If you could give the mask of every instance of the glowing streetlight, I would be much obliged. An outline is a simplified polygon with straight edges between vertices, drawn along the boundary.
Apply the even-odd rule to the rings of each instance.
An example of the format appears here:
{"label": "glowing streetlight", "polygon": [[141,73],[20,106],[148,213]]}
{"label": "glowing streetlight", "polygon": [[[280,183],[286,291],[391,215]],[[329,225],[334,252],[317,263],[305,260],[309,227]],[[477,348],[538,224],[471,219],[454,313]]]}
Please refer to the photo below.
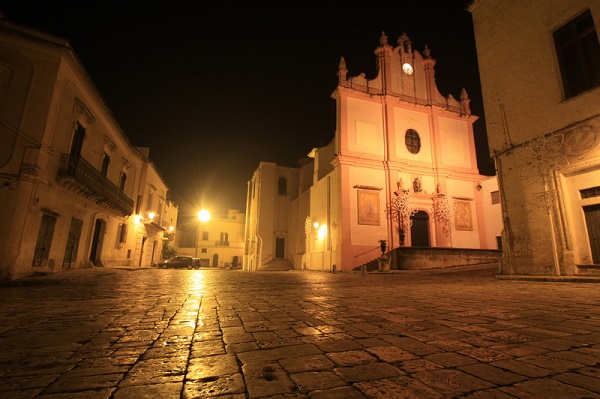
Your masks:
{"label": "glowing streetlight", "polygon": [[211,219],[210,218],[211,216],[209,211],[202,209],[204,210],[200,210],[197,215],[200,222],[206,222]]}
{"label": "glowing streetlight", "polygon": [[[210,220],[211,216],[209,211],[202,209],[197,214],[198,219],[201,223],[205,223]],[[198,255],[198,249],[200,238],[200,226],[198,226],[197,229],[197,236],[195,252],[195,256],[197,259]]]}

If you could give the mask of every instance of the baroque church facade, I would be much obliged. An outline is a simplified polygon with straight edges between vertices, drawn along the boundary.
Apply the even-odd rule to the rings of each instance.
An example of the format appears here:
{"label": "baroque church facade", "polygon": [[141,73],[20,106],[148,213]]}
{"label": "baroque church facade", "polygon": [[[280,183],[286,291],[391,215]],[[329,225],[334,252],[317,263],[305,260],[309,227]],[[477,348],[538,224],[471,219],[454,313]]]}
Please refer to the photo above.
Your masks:
{"label": "baroque church facade", "polygon": [[435,82],[435,60],[427,46],[422,53],[413,49],[411,41],[405,33],[398,40],[394,48],[383,32],[376,50],[377,76],[368,80],[364,73],[349,77],[344,58],[340,60],[338,71],[339,82],[332,95],[337,104],[335,137],[328,145],[314,149],[295,169],[262,161],[248,183],[246,231],[245,270],[262,270],[271,266],[313,270],[351,270],[380,255],[380,243],[385,242],[386,250],[403,247],[498,249],[501,236],[500,205],[491,198],[497,190],[495,177],[481,175],[477,167],[473,126],[478,117],[471,114],[468,95],[463,88],[458,99],[440,94]]}

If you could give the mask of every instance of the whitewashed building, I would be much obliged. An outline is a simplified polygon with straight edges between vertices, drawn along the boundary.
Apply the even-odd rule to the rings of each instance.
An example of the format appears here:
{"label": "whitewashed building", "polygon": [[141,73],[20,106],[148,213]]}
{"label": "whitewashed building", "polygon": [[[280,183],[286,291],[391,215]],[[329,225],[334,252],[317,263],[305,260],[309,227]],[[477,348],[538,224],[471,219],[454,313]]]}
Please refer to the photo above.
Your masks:
{"label": "whitewashed building", "polygon": [[169,225],[176,222],[177,206],[169,199],[168,188],[148,158],[147,152],[133,147],[108,108],[67,40],[3,20],[0,24],[0,205],[0,279],[11,280],[38,272],[51,272],[84,267],[117,265],[148,266],[160,260],[163,240],[168,238]]}
{"label": "whitewashed building", "polygon": [[181,219],[179,223],[180,228],[177,235],[178,255],[192,256],[199,259],[202,267],[232,268],[236,269],[242,267],[244,248],[245,214],[236,209],[228,209],[226,218],[211,214],[210,219],[206,221],[201,221],[196,218]]}

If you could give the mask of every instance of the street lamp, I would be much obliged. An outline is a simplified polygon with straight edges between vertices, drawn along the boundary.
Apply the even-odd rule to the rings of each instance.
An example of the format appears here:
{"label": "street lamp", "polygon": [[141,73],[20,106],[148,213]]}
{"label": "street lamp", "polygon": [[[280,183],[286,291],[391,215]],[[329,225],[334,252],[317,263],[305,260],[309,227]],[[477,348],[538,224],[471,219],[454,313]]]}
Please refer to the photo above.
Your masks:
{"label": "street lamp", "polygon": [[408,189],[402,188],[402,182],[400,178],[397,183],[398,190],[394,192],[395,197],[391,202],[387,204],[386,211],[390,220],[398,222],[397,232],[398,232],[400,240],[400,246],[404,246],[405,243],[406,229],[412,225],[411,217],[417,213],[417,209],[413,208],[410,203],[410,194]]}
{"label": "street lamp", "polygon": [[204,209],[202,210],[200,210],[197,215],[200,222],[206,222],[211,219],[209,218],[211,217],[210,212]]}
{"label": "street lamp", "polygon": [[[211,215],[209,211],[202,209],[197,213],[197,217],[200,223],[205,223],[210,220]],[[195,253],[195,257],[198,258],[198,249],[200,238],[200,225],[198,225],[197,228],[197,235]]]}

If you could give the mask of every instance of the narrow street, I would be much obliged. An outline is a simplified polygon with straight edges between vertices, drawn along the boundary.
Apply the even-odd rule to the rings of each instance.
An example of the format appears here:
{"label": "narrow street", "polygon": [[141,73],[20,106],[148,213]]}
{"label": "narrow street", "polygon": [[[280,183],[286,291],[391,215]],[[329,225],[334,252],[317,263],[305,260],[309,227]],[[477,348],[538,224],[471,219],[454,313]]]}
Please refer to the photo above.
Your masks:
{"label": "narrow street", "polygon": [[43,277],[29,284],[0,287],[3,304],[0,310],[0,397],[4,399],[47,398],[74,399],[279,398],[345,399],[372,398],[600,398],[600,284],[512,281],[496,280],[493,266],[454,270],[410,271],[386,274],[299,272],[250,272],[225,270],[89,269]]}

